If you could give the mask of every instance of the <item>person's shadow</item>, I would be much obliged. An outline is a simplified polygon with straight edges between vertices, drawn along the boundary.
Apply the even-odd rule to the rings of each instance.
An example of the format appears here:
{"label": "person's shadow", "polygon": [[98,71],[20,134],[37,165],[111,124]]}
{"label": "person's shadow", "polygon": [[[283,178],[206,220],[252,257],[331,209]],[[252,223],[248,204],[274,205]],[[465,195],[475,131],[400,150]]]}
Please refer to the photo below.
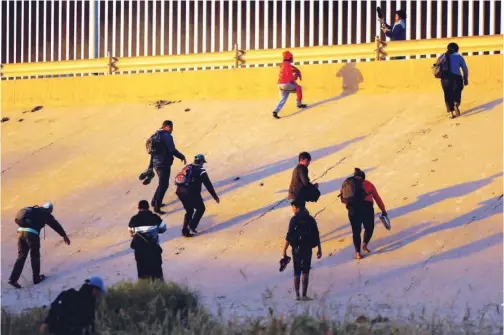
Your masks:
{"label": "person's shadow", "polygon": [[356,63],[345,63],[341,69],[336,73],[336,77],[342,78],[342,90],[340,94],[336,96],[317,102],[308,106],[307,108],[301,109],[292,114],[283,117],[281,118],[286,118],[294,116],[306,111],[325,104],[327,103],[336,101],[348,96],[352,95],[358,92],[359,88],[359,84],[364,81],[362,74],[356,67]]}

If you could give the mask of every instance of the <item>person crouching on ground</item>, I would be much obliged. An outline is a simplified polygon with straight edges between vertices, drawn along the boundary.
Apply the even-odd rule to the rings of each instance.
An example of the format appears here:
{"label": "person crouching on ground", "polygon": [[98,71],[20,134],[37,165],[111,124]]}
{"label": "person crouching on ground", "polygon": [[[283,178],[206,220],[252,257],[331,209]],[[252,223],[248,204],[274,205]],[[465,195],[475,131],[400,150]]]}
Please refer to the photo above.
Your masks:
{"label": "person crouching on ground", "polygon": [[283,60],[280,71],[278,83],[278,87],[280,92],[280,100],[277,106],[273,112],[273,117],[279,118],[278,114],[285,104],[287,100],[290,93],[296,93],[297,97],[297,108],[305,108],[308,106],[302,103],[302,87],[295,82],[297,78],[301,79],[301,72],[297,68],[292,65],[293,59],[293,54],[286,50],[283,54]]}
{"label": "person crouching on ground", "polygon": [[194,163],[186,166],[176,177],[175,182],[177,185],[176,193],[186,212],[184,219],[182,231],[182,235],[186,237],[191,237],[197,234],[197,228],[202,217],[206,209],[201,193],[203,184],[214,199],[219,204],[220,200],[216,193],[205,168],[203,167],[206,162],[205,156],[202,154],[197,154],[194,159]]}
{"label": "person crouching on ground", "polygon": [[137,264],[138,276],[139,279],[164,280],[162,268],[162,249],[159,244],[158,234],[166,232],[166,226],[160,217],[149,210],[149,204],[147,200],[141,200],[138,205],[139,213],[132,217],[129,223],[129,230],[132,237],[131,247],[135,252],[135,259]]}
{"label": "person crouching on ground", "polygon": [[302,274],[302,300],[313,300],[307,296],[312,256],[312,249],[318,247],[317,256],[319,260],[322,256],[322,251],[319,232],[316,221],[308,212],[303,203],[293,202],[292,207],[294,214],[290,221],[283,251],[283,257],[286,257],[287,249],[290,244],[292,250],[294,273],[294,286],[296,293],[296,300],[300,300],[300,283]]}
{"label": "person crouching on ground", "polygon": [[[351,224],[353,235],[353,242],[355,250],[355,254],[354,258],[358,260],[362,259],[361,250],[361,232],[363,224],[365,230],[364,235],[364,240],[362,244],[362,250],[367,253],[372,252],[368,249],[368,245],[373,235],[374,229],[374,215],[373,198],[382,212],[382,216],[387,216],[385,206],[374,185],[365,179],[366,177],[364,172],[358,168],[355,168],[353,177],[348,178],[343,184],[341,192],[341,202],[345,204],[348,211],[348,216]],[[348,197],[349,191],[352,192]]]}

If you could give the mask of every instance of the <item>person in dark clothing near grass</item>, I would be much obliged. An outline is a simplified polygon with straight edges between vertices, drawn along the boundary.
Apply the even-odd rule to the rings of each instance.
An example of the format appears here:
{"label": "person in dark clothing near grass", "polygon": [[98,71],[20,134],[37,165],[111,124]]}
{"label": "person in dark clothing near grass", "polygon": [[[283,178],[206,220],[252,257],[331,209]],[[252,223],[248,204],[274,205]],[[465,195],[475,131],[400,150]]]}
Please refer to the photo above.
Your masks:
{"label": "person in dark clothing near grass", "polygon": [[309,194],[313,188],[318,188],[318,183],[312,184],[308,175],[308,167],[311,162],[311,155],[307,152],[300,152],[298,159],[298,165],[294,169],[292,175],[290,186],[289,185],[288,199],[291,203],[296,202],[304,208],[306,202],[309,197]]}
{"label": "person in dark clothing near grass", "polygon": [[[446,53],[440,56],[439,63],[443,57],[447,57],[446,61],[448,62],[449,71],[441,78],[441,84],[443,89],[445,102],[447,109],[450,118],[454,118],[460,115],[461,94],[464,87],[468,85],[468,68],[462,55],[458,53],[459,49],[458,45],[452,42],[448,44]],[[462,76],[460,68],[464,71]]]}
{"label": "person in dark clothing near grass", "polygon": [[[355,259],[362,259],[361,248],[361,232],[363,224],[365,230],[364,235],[364,239],[362,245],[362,250],[367,253],[371,252],[368,248],[368,244],[372,237],[374,230],[374,215],[373,198],[382,212],[382,216],[387,216],[385,206],[374,185],[365,179],[365,172],[355,167],[354,176],[349,178],[344,182],[340,196],[342,201],[346,206],[353,233],[353,240],[355,251]],[[347,185],[352,191],[352,196],[348,198],[346,194]]]}
{"label": "person in dark clothing near grass", "polygon": [[289,245],[291,246],[292,250],[294,273],[294,286],[296,293],[296,300],[300,300],[300,284],[302,275],[302,300],[313,300],[307,296],[309,280],[309,274],[311,267],[312,253],[312,249],[318,247],[317,256],[319,260],[322,256],[322,251],[319,232],[316,221],[308,212],[301,201],[292,203],[292,208],[294,215],[290,221],[283,250],[283,258],[287,257],[286,253]]}
{"label": "person in dark clothing near grass", "polygon": [[138,205],[139,213],[132,217],[128,225],[130,233],[133,238],[130,246],[135,252],[135,258],[137,265],[138,279],[164,280],[162,269],[162,249],[159,244],[159,239],[158,234],[165,233],[167,229],[165,224],[160,217],[149,210],[149,204],[147,200],[141,200]]}
{"label": "person in dark clothing near grass", "polygon": [[169,182],[171,171],[171,167],[173,163],[174,157],[179,158],[185,165],[186,163],[185,156],[176,149],[172,135],[173,129],[173,121],[167,120],[163,122],[161,129],[157,131],[159,132],[161,145],[159,146],[160,150],[151,156],[151,160],[148,169],[154,169],[158,175],[159,183],[152,199],[151,204],[157,214],[166,214],[161,209],[164,196],[169,186]]}
{"label": "person in dark clothing near grass", "polygon": [[21,275],[24,265],[29,253],[30,253],[34,284],[38,284],[46,278],[44,274],[40,274],[40,233],[47,223],[48,225],[61,236],[66,244],[70,246],[70,240],[62,227],[52,214],[53,208],[53,204],[49,202],[40,207],[37,206],[24,208],[18,212],[15,221],[18,225],[18,256],[9,279],[8,283],[18,289],[22,287],[18,284],[18,280]]}
{"label": "person in dark clothing near grass", "polygon": [[96,301],[102,294],[106,292],[103,281],[100,277],[93,276],[86,280],[79,290],[71,289],[61,292],[51,305],[47,316],[40,328],[41,335],[47,332],[56,335],[89,335],[94,334],[94,328]]}
{"label": "person in dark clothing near grass", "polygon": [[194,163],[186,166],[181,173],[178,174],[176,178],[177,188],[176,193],[183,205],[186,212],[183,225],[182,235],[186,237],[191,237],[197,234],[197,228],[202,217],[206,209],[201,194],[203,184],[217,203],[221,202],[215,191],[206,171],[203,166],[206,162],[205,156],[202,154],[197,154],[194,159]]}

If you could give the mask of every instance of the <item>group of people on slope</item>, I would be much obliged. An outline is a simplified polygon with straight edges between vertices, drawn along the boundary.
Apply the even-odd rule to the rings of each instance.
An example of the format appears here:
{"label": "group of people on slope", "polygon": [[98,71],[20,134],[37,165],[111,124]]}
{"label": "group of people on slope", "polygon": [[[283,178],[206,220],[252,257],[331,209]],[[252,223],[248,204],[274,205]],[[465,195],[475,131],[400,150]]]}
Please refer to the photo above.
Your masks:
{"label": "group of people on slope", "polygon": [[[288,196],[294,215],[290,221],[283,248],[280,263],[280,270],[283,271],[291,258],[287,256],[287,248],[291,245],[294,271],[294,286],[297,300],[311,300],[307,295],[313,248],[317,248],[317,258],[322,258],[322,250],[319,232],[316,221],[310,214],[306,207],[306,203],[318,198],[314,193],[320,194],[317,183],[312,184],[308,175],[308,167],[311,162],[311,155],[307,152],[299,153],[298,164],[293,171]],[[344,181],[340,197],[348,212],[348,217],[351,224],[355,254],[354,258],[358,260],[363,258],[361,250],[368,254],[372,251],[367,246],[373,235],[375,222],[374,204],[375,200],[380,209],[382,217],[388,216],[385,206],[374,185],[366,179],[365,172],[356,167],[353,176]],[[348,185],[351,189],[352,196],[348,198],[344,189]],[[361,239],[362,226],[364,226],[364,239]],[[300,286],[302,282],[302,297],[300,293]]]}

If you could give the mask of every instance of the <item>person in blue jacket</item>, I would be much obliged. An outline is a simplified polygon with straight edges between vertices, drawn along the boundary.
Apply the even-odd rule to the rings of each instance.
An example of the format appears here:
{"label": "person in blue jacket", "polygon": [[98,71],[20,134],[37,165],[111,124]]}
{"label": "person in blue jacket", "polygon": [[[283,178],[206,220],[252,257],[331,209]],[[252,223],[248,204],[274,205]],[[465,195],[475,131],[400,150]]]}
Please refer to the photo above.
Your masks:
{"label": "person in blue jacket", "polygon": [[[448,57],[446,60],[448,63],[449,70],[447,74],[441,78],[441,85],[443,89],[445,102],[448,114],[450,118],[454,118],[460,115],[461,94],[464,87],[468,85],[468,78],[469,70],[463,57],[459,52],[459,47],[456,43],[452,42],[447,45],[447,52],[439,57],[438,62],[440,62],[442,57]],[[461,68],[463,72],[462,76]]]}
{"label": "person in blue jacket", "polygon": [[402,9],[395,12],[395,23],[392,27],[386,23],[384,18],[380,19],[382,26],[382,30],[385,34],[392,41],[399,41],[406,40],[406,12]]}

